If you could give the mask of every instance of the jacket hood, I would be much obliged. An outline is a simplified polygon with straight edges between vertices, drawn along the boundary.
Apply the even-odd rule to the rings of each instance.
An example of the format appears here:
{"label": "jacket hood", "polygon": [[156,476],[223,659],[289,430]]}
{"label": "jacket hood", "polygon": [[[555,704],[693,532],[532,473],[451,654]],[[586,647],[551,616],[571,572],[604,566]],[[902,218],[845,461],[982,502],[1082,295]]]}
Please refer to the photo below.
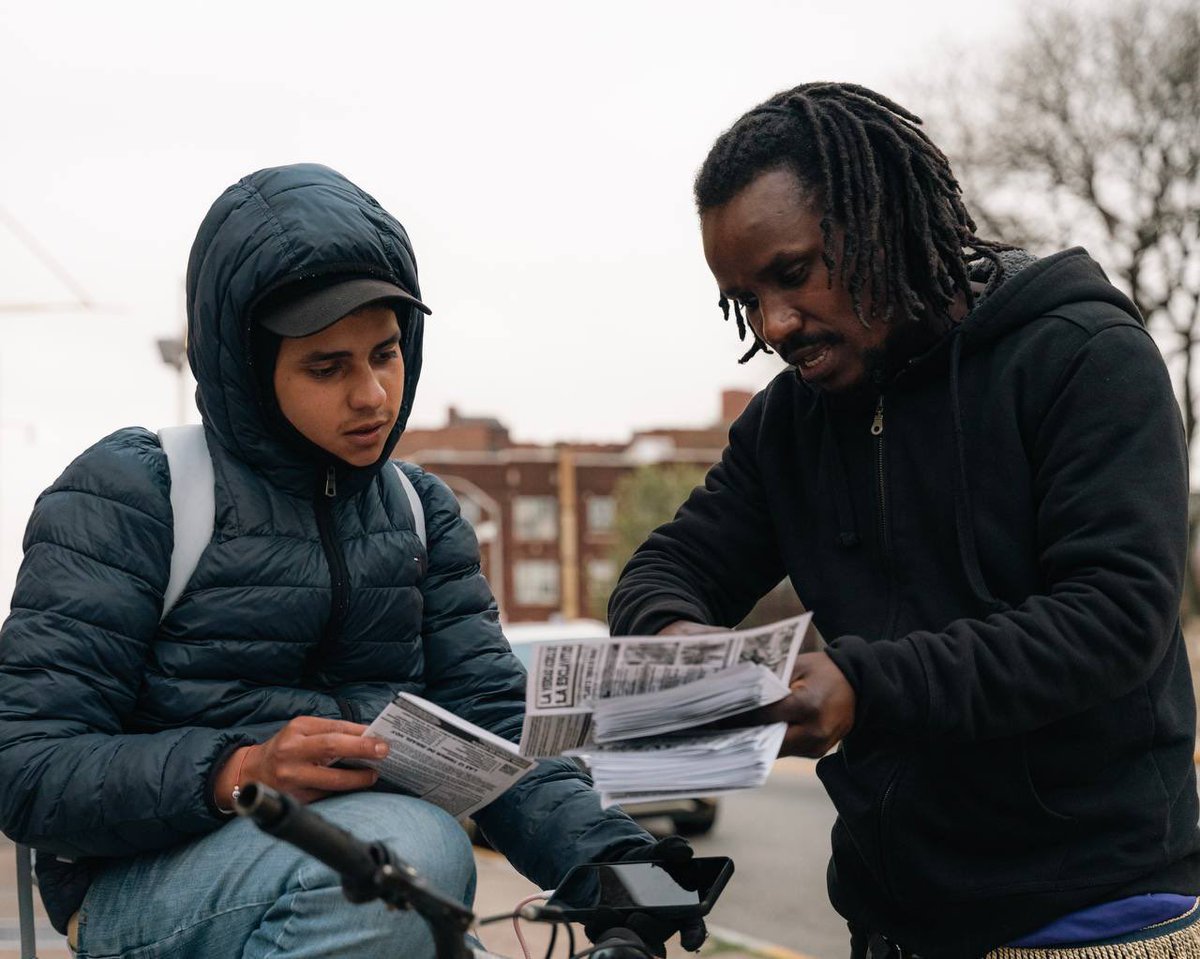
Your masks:
{"label": "jacket hood", "polygon": [[962,342],[961,350],[968,354],[1068,304],[1083,302],[1102,302],[1116,306],[1140,323],[1145,325],[1133,303],[1110,283],[1099,265],[1081,247],[1075,247],[1035,261],[1022,251],[1015,251],[1025,259],[1014,272],[1006,268],[999,284],[976,303],[955,332]]}
{"label": "jacket hood", "polygon": [[972,518],[971,485],[966,466],[966,440],[961,398],[960,373],[963,359],[1011,333],[1068,305],[1080,303],[1101,303],[1115,306],[1141,325],[1145,324],[1133,303],[1108,282],[1102,269],[1082,248],[1076,247],[1037,261],[1017,250],[1023,261],[1016,264],[1018,272],[1001,274],[999,285],[989,290],[947,339],[951,340],[949,364],[949,394],[956,459],[954,482],[954,505],[959,554],[972,594],[992,611],[1001,611],[1006,606],[992,593],[983,574]]}
{"label": "jacket hood", "polygon": [[197,402],[210,438],[266,475],[279,487],[295,492],[311,493],[328,463],[338,465],[340,489],[362,488],[390,455],[407,422],[420,374],[424,316],[416,307],[400,316],[405,379],[401,410],[379,462],[355,469],[330,457],[321,463],[281,436],[261,401],[253,363],[250,332],[253,307],[266,295],[293,283],[327,275],[371,277],[389,280],[420,297],[415,258],[406,230],[369,195],[337,172],[313,163],[262,169],[224,190],[203,220],[191,250],[187,274],[188,361],[197,381]]}

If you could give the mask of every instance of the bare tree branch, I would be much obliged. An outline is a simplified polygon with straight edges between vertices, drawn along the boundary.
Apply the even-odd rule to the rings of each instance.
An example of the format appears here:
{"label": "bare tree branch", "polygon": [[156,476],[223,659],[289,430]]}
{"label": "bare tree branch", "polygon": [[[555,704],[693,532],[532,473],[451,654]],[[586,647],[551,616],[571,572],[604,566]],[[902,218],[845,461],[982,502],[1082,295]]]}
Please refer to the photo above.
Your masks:
{"label": "bare tree branch", "polygon": [[1075,9],[1065,0],[1028,6],[1021,34],[1006,51],[988,51],[997,68],[972,86],[958,78],[926,84],[925,110],[936,140],[951,154],[971,210],[987,233],[1041,253],[1070,243],[1087,245],[1142,312],[1151,330],[1168,339],[1165,353],[1176,381],[1190,447],[1196,443],[1200,366],[1200,11],[1193,0],[1112,0],[1107,8]]}

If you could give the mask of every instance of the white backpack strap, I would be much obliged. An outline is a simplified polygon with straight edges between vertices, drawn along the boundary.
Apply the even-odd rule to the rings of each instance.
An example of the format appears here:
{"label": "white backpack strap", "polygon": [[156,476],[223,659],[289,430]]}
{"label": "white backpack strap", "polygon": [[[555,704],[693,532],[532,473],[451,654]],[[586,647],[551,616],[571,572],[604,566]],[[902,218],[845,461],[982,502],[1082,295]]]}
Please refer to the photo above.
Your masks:
{"label": "white backpack strap", "polygon": [[392,462],[395,467],[408,500],[413,517],[415,530],[423,547],[427,548],[426,535],[426,526],[423,505],[415,488],[407,476],[403,471],[399,462],[393,460]]}
{"label": "white backpack strap", "polygon": [[160,443],[166,455],[171,479],[170,498],[173,515],[174,540],[168,585],[165,590],[162,617],[166,617],[187,585],[202,553],[211,540],[215,522],[215,484],[213,468],[202,425],[187,425],[161,428],[158,433]]}

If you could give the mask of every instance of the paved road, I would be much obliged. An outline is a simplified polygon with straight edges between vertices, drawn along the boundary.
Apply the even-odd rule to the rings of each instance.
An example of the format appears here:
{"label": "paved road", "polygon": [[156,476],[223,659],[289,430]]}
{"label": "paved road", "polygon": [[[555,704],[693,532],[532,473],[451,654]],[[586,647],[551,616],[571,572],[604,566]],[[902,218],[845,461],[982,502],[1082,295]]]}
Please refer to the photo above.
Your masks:
{"label": "paved road", "polygon": [[699,855],[732,855],[737,871],[710,917],[712,922],[820,959],[846,959],[849,949],[845,924],[827,903],[825,871],[829,853],[829,832],[836,815],[808,760],[780,761],[765,788],[724,798],[716,827],[708,837],[693,841]]}

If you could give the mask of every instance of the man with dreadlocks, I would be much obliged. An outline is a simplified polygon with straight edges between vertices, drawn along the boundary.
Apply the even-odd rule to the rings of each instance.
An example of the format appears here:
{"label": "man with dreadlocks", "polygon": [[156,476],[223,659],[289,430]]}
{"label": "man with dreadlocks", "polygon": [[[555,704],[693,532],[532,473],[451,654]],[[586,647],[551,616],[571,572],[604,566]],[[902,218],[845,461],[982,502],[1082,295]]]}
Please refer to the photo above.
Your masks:
{"label": "man with dreadlocks", "polygon": [[685,632],[736,624],[760,596],[786,575],[829,643],[799,657],[790,696],[761,717],[789,722],[783,752],[823,758],[816,768],[837,809],[828,879],[832,904],[849,922],[855,957],[1200,956],[1200,847],[1194,756],[1195,709],[1179,616],[1186,542],[1187,458],[1178,410],[1164,364],[1134,307],[1078,247],[1043,259],[976,236],[950,167],[911,113],[863,87],[819,82],[781,93],[747,113],[716,141],[694,184],[706,258],[720,288],[720,305],[758,350],[777,352],[788,365],[733,424],[723,457],[670,523],[655,531],[629,562],[611,599],[613,633]]}

